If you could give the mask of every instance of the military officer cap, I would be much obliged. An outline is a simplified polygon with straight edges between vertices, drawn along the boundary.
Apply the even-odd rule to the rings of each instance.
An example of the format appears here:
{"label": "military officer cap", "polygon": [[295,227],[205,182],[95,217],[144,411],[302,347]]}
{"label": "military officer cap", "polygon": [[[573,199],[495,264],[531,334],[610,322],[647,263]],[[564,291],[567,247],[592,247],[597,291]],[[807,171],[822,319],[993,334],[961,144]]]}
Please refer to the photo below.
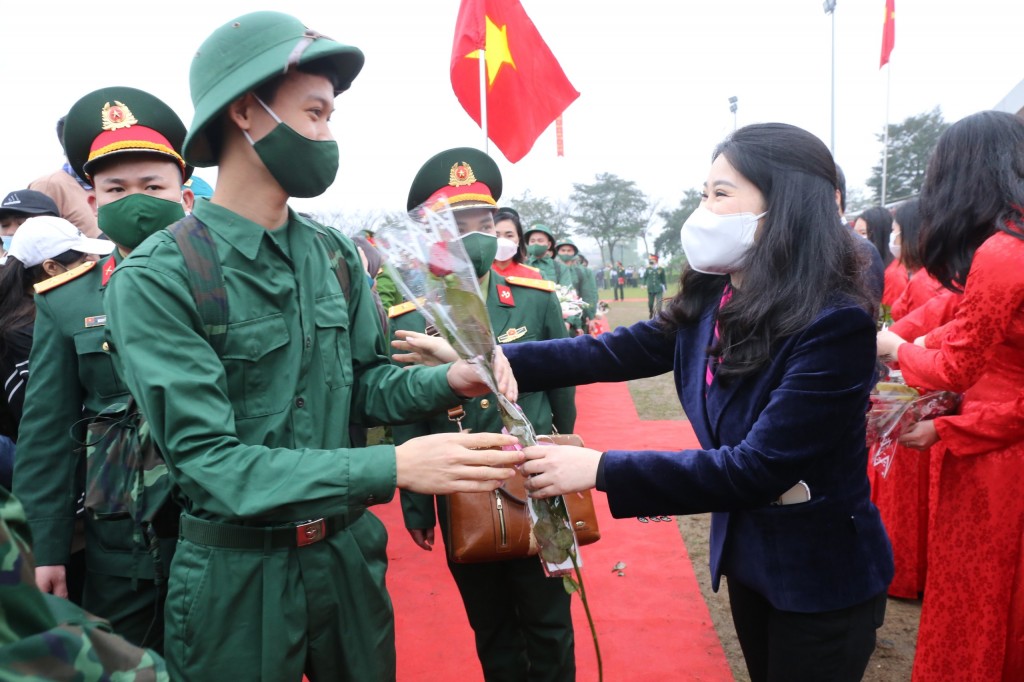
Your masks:
{"label": "military officer cap", "polygon": [[548,227],[542,224],[535,224],[525,231],[524,238],[529,239],[530,233],[539,232],[545,234],[553,244],[556,241],[552,233]]}
{"label": "military officer cap", "polygon": [[571,238],[565,238],[557,242],[555,246],[556,251],[560,249],[563,246],[571,246],[574,250],[576,254],[579,254],[579,250]]}
{"label": "military officer cap", "polygon": [[435,210],[446,200],[451,209],[484,208],[495,209],[502,190],[502,180],[500,170],[492,158],[480,150],[466,147],[461,147],[447,150],[435,155],[422,166],[414,178],[408,195],[407,209],[411,211],[423,203]]}
{"label": "military officer cap", "polygon": [[119,154],[143,152],[163,156],[179,165],[185,180],[190,177],[192,169],[183,159],[181,151],[186,130],[184,124],[171,108],[155,96],[134,88],[118,86],[99,89],[84,96],[73,105],[65,118],[64,133],[64,147],[71,167],[79,176],[88,180],[99,162]]}
{"label": "military officer cap", "polygon": [[193,121],[185,142],[184,154],[190,163],[200,167],[211,166],[217,163],[208,135],[209,125],[216,120],[231,102],[275,77],[286,73],[290,67],[309,65],[316,62],[318,67],[322,64],[332,74],[335,96],[347,90],[364,65],[364,55],[358,48],[340,43],[306,27],[297,18],[279,12],[261,11],[241,16],[221,26],[203,42],[193,59],[190,70],[190,91],[195,110]]}

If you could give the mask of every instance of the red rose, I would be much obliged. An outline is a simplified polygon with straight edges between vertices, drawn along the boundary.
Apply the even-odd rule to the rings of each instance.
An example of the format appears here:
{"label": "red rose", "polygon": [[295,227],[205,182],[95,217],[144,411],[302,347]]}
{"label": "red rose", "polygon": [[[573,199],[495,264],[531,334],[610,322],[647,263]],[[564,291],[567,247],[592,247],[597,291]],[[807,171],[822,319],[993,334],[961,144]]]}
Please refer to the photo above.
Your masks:
{"label": "red rose", "polygon": [[429,271],[435,276],[441,278],[451,274],[455,271],[454,259],[448,249],[448,244],[445,242],[436,242],[430,249],[428,264]]}

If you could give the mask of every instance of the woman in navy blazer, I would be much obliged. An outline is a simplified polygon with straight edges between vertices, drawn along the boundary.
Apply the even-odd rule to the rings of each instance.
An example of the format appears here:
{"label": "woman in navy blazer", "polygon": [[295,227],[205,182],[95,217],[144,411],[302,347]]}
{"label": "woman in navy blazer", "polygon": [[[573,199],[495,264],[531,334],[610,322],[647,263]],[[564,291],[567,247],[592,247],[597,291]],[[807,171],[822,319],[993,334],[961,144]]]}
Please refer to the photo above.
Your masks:
{"label": "woman in navy blazer", "polygon": [[835,206],[836,168],[828,149],[810,133],[785,124],[760,124],[739,129],[716,150],[701,206],[681,229],[688,260],[680,292],[660,318],[600,336],[511,345],[504,349],[523,391],[641,378],[673,371],[680,401],[704,449],[669,452],[546,447],[529,448],[523,470],[533,495],[543,497],[596,487],[606,493],[614,517],[713,512],[710,542],[714,587],[726,575],[734,620],[752,680],[861,680],[884,615],[886,588],[893,575],[892,551],[870,493],[866,474],[865,415],[875,376],[875,325],[861,279],[862,269],[851,234],[842,226]]}

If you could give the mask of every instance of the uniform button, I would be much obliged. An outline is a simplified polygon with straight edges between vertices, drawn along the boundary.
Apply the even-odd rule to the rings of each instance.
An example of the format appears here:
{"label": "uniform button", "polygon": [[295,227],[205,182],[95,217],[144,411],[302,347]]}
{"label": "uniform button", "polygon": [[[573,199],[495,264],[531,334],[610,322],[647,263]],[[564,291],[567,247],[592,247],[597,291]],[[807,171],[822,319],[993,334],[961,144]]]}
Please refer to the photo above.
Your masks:
{"label": "uniform button", "polygon": [[101,347],[104,352],[108,352],[110,351],[109,344],[108,342],[104,341]]}
{"label": "uniform button", "polygon": [[305,404],[305,402],[304,398],[300,396],[295,399],[295,404],[297,408],[303,408]]}
{"label": "uniform button", "polygon": [[480,402],[480,407],[483,409],[488,409],[490,405],[490,403],[488,399],[482,399]]}
{"label": "uniform button", "polygon": [[305,347],[306,349],[310,349],[312,345],[312,342],[311,337],[307,336],[305,339]]}

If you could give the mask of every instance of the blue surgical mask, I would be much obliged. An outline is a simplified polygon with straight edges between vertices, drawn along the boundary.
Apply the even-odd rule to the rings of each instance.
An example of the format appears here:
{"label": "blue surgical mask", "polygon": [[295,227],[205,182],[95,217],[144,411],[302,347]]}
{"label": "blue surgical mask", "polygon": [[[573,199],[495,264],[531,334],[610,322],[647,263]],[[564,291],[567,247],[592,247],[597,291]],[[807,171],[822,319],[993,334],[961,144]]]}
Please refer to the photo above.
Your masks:
{"label": "blue surgical mask", "polygon": [[0,236],[0,240],[2,240],[2,247],[5,252],[9,251],[13,237],[13,235],[6,235],[4,236]]}

